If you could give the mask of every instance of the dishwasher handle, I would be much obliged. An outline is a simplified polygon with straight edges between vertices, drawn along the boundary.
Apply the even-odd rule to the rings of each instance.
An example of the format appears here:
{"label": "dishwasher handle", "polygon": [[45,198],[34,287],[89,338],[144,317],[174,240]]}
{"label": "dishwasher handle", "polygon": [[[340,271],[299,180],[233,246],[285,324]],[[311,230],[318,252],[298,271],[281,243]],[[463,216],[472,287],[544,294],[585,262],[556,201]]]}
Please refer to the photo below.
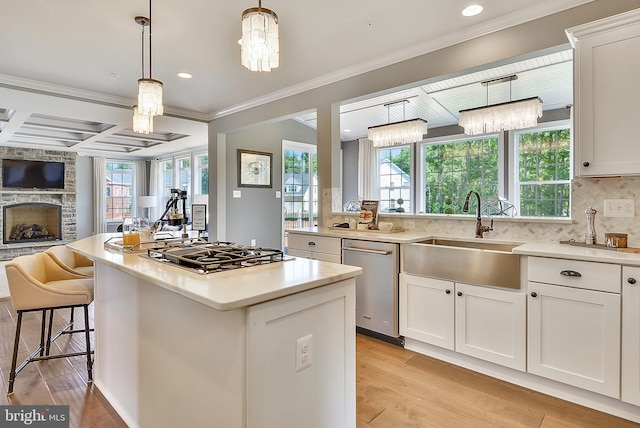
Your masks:
{"label": "dishwasher handle", "polygon": [[388,255],[392,253],[392,251],[383,250],[369,249],[354,247],[343,247],[343,251],[350,251],[357,252],[374,254],[381,255]]}

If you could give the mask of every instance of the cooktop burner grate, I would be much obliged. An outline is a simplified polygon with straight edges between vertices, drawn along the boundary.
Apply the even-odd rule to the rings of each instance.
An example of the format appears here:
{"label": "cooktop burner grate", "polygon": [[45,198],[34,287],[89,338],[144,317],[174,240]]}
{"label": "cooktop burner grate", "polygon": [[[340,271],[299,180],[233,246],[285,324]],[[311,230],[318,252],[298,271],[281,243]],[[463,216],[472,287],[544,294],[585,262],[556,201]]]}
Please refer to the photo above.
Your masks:
{"label": "cooktop burner grate", "polygon": [[208,243],[190,243],[178,246],[148,249],[146,256],[151,259],[171,264],[201,273],[211,273],[277,262],[292,259],[292,257],[285,256],[281,250],[256,247],[247,247],[228,242],[218,242]]}

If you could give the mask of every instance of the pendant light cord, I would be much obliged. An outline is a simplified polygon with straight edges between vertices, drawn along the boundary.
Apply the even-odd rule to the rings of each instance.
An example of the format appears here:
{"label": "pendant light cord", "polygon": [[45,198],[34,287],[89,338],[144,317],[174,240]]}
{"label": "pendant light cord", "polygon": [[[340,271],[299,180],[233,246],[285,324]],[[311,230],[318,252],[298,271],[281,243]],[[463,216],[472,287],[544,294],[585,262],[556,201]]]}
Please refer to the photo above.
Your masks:
{"label": "pendant light cord", "polygon": [[141,23],[142,29],[141,49],[142,53],[141,58],[141,77],[144,78],[144,51],[145,31],[145,25]]}
{"label": "pendant light cord", "polygon": [[149,36],[149,78],[152,79],[152,16],[151,14],[152,0],[149,0],[149,29],[150,27]]}

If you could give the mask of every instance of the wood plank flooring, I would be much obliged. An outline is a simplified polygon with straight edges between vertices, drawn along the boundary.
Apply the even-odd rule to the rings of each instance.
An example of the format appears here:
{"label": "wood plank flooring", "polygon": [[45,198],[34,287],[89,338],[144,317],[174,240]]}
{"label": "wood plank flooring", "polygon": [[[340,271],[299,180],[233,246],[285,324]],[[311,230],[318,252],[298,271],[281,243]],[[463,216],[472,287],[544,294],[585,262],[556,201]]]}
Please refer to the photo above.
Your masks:
{"label": "wood plank flooring", "polygon": [[[357,335],[357,428],[450,427],[475,427],[606,428],[640,427],[640,425],[519,387],[364,336]],[[0,404],[70,404],[70,428],[102,427],[127,427],[95,386],[88,384],[84,360],[79,357],[30,364],[17,376],[14,396],[6,397],[8,375],[10,367],[16,316],[8,300],[0,300]],[[35,314],[24,315],[21,351],[22,357],[37,346],[39,339],[39,316]],[[82,349],[83,337],[60,338],[58,346],[64,349]],[[63,326],[69,316],[61,310],[54,321]],[[76,322],[83,323],[79,308],[76,313]]]}
{"label": "wood plank flooring", "polygon": [[542,394],[395,346],[359,334],[356,339],[357,357],[357,428],[450,427],[486,427],[597,428],[640,427],[635,423]]}

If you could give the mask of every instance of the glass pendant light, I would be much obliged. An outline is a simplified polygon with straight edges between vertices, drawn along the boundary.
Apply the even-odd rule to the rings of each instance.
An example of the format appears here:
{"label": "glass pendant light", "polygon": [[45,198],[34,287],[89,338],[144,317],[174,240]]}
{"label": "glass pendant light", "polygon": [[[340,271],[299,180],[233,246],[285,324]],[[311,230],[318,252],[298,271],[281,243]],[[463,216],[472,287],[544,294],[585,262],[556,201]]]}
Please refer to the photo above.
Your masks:
{"label": "glass pendant light", "polygon": [[257,8],[250,8],[245,10],[242,14],[242,37],[240,41],[241,47],[241,64],[251,71],[268,71],[279,66],[279,49],[278,18],[275,12],[261,7],[261,0],[259,0],[259,4]]}
{"label": "glass pendant light", "polygon": [[[138,81],[137,109],[134,110],[134,123],[139,125],[133,127],[144,130],[152,128],[152,117],[158,115],[163,115],[163,82],[152,78],[152,23],[151,18],[152,2],[149,0],[149,18],[136,15],[135,20],[142,28],[142,41],[141,45],[142,59],[142,76]],[[144,58],[145,27],[149,26],[149,78],[145,77]],[[142,126],[144,122],[148,122],[151,126]]]}
{"label": "glass pendant light", "polygon": [[[530,98],[479,107],[460,111],[459,114],[459,126],[463,127],[465,134],[472,135],[484,134],[517,129],[529,128],[537,125],[537,119],[543,115],[543,105],[542,100],[538,97],[532,97]],[[511,98],[511,82],[518,77],[514,75],[481,83],[487,87],[487,105],[488,103],[488,94],[489,86],[496,83],[501,83],[509,81],[509,98]]]}
{"label": "glass pendant light", "polygon": [[[428,131],[428,125],[426,120],[419,118],[414,119],[368,127],[368,139],[372,141],[375,147],[383,147],[413,143],[418,142],[423,140],[424,136]],[[405,107],[408,100],[385,104],[388,111],[388,122],[390,115],[390,107],[402,103],[403,107],[403,120],[405,117]]]}

